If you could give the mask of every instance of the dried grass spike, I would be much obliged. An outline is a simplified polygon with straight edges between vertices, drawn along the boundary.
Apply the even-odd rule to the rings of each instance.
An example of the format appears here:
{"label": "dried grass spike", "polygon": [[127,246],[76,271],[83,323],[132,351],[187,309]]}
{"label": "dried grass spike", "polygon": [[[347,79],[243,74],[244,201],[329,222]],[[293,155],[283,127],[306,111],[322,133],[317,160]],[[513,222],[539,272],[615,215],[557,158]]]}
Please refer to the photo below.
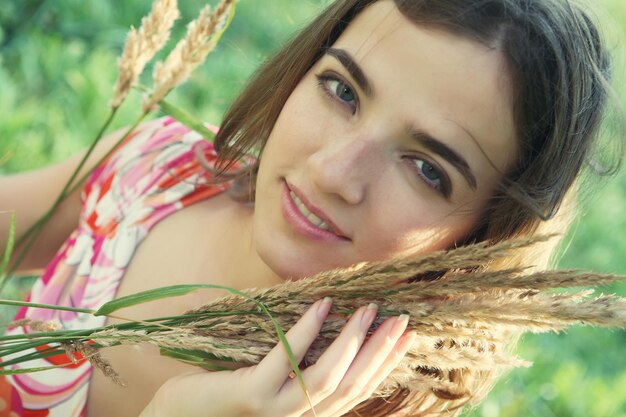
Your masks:
{"label": "dried grass spike", "polygon": [[114,109],[119,107],[137,81],[145,66],[165,44],[169,38],[170,32],[174,22],[179,16],[177,5],[177,0],[156,0],[149,14],[143,18],[139,30],[131,29],[128,35],[123,52],[118,61],[118,78],[110,105]]}
{"label": "dried grass spike", "polygon": [[98,349],[83,342],[74,342],[76,350],[84,356],[90,362],[93,367],[100,370],[105,376],[110,378],[118,385],[123,387],[126,386],[126,382],[115,370],[109,361],[102,356]]}
{"label": "dried grass spike", "polygon": [[212,14],[208,5],[202,10],[198,18],[191,22],[188,26],[186,37],[180,41],[168,56],[164,62],[158,62],[155,66],[153,77],[154,81],[154,88],[152,94],[144,104],[144,110],[149,110],[157,104],[173,89],[188,79],[193,70],[203,62],[216,45],[235,6],[237,0],[222,0]]}

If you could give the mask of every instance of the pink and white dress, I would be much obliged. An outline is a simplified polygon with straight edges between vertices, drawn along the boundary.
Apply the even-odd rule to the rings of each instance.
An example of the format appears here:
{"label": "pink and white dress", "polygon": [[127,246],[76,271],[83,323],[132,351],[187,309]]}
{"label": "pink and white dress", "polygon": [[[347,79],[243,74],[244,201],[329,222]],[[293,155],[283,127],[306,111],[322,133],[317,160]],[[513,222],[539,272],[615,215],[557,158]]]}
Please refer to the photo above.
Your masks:
{"label": "pink and white dress", "polygon": [[[185,207],[223,192],[229,185],[212,182],[212,175],[197,162],[196,150],[200,149],[208,162],[215,162],[216,154],[212,144],[190,129],[171,118],[162,118],[138,128],[92,173],[82,192],[79,227],[70,235],[34,286],[27,300],[40,303],[95,309],[114,298],[127,267],[136,249],[154,225],[167,216]],[[0,417],[44,417],[76,417],[84,415],[92,367],[87,360],[74,364],[63,354],[15,366],[27,368],[66,364],[67,366],[41,372],[0,377]],[[15,318],[58,322],[66,329],[81,329],[103,326],[106,318],[44,309],[21,308]],[[19,334],[30,330],[19,327],[8,330],[7,334]]]}

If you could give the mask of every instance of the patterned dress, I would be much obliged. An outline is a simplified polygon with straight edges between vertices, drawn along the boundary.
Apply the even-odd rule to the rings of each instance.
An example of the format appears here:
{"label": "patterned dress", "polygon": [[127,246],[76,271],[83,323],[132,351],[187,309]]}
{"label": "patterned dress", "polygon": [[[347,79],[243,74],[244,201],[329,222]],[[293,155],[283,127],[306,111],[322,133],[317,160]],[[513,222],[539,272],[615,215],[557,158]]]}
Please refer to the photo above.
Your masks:
{"label": "patterned dress", "polygon": [[[94,309],[113,299],[135,250],[154,225],[167,216],[185,207],[223,192],[228,185],[211,182],[212,177],[198,162],[196,153],[199,149],[210,164],[217,158],[212,144],[172,118],[163,118],[140,127],[120,145],[109,158],[96,168],[85,185],[81,198],[81,211],[79,225],[60,249],[31,291],[27,301]],[[92,368],[88,361],[72,362],[63,354],[15,366],[28,368],[67,364],[67,366],[41,372],[13,375],[0,379],[0,417],[27,416],[76,417],[85,415],[87,394]],[[59,322],[64,329],[81,329],[102,326],[107,318],[45,309],[21,308],[15,318]],[[9,329],[8,334],[16,334],[30,331],[26,326]]]}

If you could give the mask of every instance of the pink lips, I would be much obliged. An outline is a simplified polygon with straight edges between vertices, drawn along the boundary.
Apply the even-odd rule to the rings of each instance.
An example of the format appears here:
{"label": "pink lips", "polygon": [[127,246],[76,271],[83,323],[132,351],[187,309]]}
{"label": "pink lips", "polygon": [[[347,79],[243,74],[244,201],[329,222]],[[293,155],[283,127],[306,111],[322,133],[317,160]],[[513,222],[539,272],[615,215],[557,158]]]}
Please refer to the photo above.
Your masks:
{"label": "pink lips", "polygon": [[[311,204],[298,189],[283,180],[282,205],[282,214],[286,221],[298,232],[314,240],[339,241],[346,241],[348,240],[341,231],[321,210]],[[330,227],[331,231],[325,230],[310,222],[308,218],[301,212],[292,198],[289,192],[293,192],[300,199],[307,209],[325,222]]]}

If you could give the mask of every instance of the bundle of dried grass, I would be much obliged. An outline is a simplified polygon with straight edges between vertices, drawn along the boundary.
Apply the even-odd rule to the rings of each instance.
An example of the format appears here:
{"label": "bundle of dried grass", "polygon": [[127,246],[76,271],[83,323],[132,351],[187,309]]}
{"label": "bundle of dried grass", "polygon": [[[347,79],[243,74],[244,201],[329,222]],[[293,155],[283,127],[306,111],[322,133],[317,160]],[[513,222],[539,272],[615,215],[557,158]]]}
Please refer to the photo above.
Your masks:
{"label": "bundle of dried grass", "polygon": [[333,308],[320,333],[304,360],[304,367],[313,364],[340,332],[352,312],[371,301],[380,305],[379,316],[370,331],[374,331],[388,315],[410,314],[409,328],[417,332],[418,338],[406,357],[379,388],[376,395],[387,395],[399,387],[415,391],[461,392],[464,388],[455,385],[454,378],[442,377],[456,372],[500,370],[530,364],[507,351],[511,336],[525,332],[559,331],[570,325],[583,324],[622,328],[626,326],[626,299],[610,295],[591,296],[591,291],[553,292],[556,288],[606,284],[626,277],[573,271],[554,271],[527,273],[522,269],[489,270],[488,266],[512,251],[533,244],[532,240],[500,243],[492,246],[479,244],[409,259],[399,259],[322,273],[309,279],[285,283],[271,288],[247,291],[251,298],[229,296],[188,312],[179,317],[113,326],[92,330],[69,341],[78,344],[94,341],[100,346],[123,344],[151,343],[183,361],[202,366],[205,359],[224,359],[245,365],[258,363],[278,341],[271,321],[258,306],[261,302],[283,329],[289,329],[315,300],[328,296],[333,297]]}

